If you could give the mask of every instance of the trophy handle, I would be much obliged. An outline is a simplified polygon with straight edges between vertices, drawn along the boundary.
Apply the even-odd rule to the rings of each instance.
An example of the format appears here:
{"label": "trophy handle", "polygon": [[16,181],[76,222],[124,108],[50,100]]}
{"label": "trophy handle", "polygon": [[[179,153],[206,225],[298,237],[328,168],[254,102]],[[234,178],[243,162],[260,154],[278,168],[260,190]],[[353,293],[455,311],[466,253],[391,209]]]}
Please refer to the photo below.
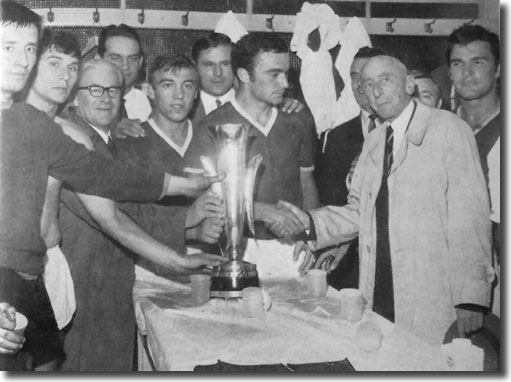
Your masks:
{"label": "trophy handle", "polygon": [[[216,166],[211,158],[207,156],[201,156],[200,159],[202,165],[205,172],[208,176],[216,176],[217,174]],[[211,189],[217,196],[223,200],[223,194],[222,183],[220,182],[216,182],[211,185]]]}
{"label": "trophy handle", "polygon": [[258,154],[249,161],[247,168],[246,175],[244,182],[244,189],[245,209],[247,216],[248,227],[249,227],[251,233],[255,236],[255,232],[253,210],[253,197],[255,180],[258,168],[262,160],[262,155]]}

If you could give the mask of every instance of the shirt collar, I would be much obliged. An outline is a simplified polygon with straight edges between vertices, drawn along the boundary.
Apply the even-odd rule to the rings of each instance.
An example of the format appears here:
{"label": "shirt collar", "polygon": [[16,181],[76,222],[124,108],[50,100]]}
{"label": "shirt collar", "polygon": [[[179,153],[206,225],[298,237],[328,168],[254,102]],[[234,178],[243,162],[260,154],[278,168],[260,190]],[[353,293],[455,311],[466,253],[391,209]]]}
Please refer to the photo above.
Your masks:
{"label": "shirt collar", "polygon": [[[368,128],[369,128],[370,120],[369,116],[375,114],[373,113],[368,112],[365,110],[361,109],[361,113],[360,115],[362,127],[362,130],[364,138],[365,139],[369,133]],[[375,120],[376,127],[378,127],[381,123],[377,117]]]}
{"label": "shirt collar", "polygon": [[200,98],[203,104],[206,114],[208,114],[212,111],[216,109],[217,107],[216,101],[219,100],[221,101],[222,105],[233,100],[234,98],[234,90],[232,87],[228,92],[221,96],[220,97],[214,96],[202,90],[200,92]]}
{"label": "shirt collar", "polygon": [[[485,120],[483,121],[479,127],[474,130],[474,135],[475,135],[481,131],[484,127],[498,115],[499,115],[500,111],[500,105],[497,110],[493,113]],[[462,107],[461,105],[457,108],[456,112],[457,116],[463,119],[462,116]]]}
{"label": "shirt collar", "polygon": [[390,122],[386,121],[386,126],[391,125],[393,130],[394,144],[394,151],[397,151],[403,138],[405,134],[414,110],[414,102],[410,100],[409,104],[405,108],[402,112],[394,121]]}
{"label": "shirt collar", "polygon": [[105,131],[90,124],[88,125],[90,126],[96,131],[106,144],[108,144],[109,139],[111,139],[110,132],[110,130],[107,134]]}
{"label": "shirt collar", "polygon": [[252,118],[242,107],[236,100],[234,97],[231,103],[238,112],[240,114],[255,127],[264,135],[267,136],[271,130],[277,118],[278,113],[278,109],[276,107],[272,107],[271,112],[272,113],[266,125],[262,126],[259,122]]}
{"label": "shirt collar", "polygon": [[154,131],[172,148],[183,158],[191,142],[193,135],[193,130],[192,125],[190,120],[187,120],[187,136],[183,146],[179,146],[172,140],[159,128],[154,119],[150,118],[148,122]]}

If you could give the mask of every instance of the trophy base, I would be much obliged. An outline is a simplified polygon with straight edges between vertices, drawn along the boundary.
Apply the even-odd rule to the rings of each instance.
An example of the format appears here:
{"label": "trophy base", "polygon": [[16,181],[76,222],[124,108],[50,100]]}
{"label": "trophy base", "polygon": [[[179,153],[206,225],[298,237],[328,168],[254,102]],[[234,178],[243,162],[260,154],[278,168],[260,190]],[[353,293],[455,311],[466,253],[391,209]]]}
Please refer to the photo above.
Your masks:
{"label": "trophy base", "polygon": [[247,287],[259,287],[259,281],[255,263],[253,264],[239,260],[233,260],[214,267],[212,271],[211,278],[210,296],[213,298],[237,298],[242,297],[242,290]]}

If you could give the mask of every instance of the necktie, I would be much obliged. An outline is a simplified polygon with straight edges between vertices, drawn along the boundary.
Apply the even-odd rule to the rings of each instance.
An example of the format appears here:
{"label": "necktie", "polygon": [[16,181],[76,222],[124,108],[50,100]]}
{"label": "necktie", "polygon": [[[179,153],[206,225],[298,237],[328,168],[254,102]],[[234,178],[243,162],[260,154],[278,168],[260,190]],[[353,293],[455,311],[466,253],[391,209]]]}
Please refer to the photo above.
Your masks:
{"label": "necktie", "polygon": [[120,119],[127,119],[128,117],[127,111],[125,105],[125,99],[123,98],[121,98],[120,116]]}
{"label": "necktie", "polygon": [[374,114],[369,115],[369,117],[370,121],[368,127],[368,132],[370,133],[376,126],[375,119],[378,117]]}
{"label": "necktie", "polygon": [[389,125],[387,128],[383,167],[383,172],[381,186],[376,201],[376,251],[375,274],[375,280],[373,302],[373,311],[393,322],[395,317],[394,312],[394,297],[392,267],[391,261],[389,235],[389,211],[388,178],[393,161],[393,129]]}
{"label": "necktie", "polygon": [[222,106],[222,104],[220,100],[218,99],[216,99],[216,105],[218,109],[220,106]]}

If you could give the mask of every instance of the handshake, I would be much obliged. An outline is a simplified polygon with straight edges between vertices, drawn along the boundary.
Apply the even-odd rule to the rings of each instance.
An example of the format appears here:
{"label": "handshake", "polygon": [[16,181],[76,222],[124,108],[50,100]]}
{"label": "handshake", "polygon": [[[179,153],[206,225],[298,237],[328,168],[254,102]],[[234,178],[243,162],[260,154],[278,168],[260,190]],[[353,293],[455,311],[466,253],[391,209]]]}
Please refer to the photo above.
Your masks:
{"label": "handshake", "polygon": [[258,202],[254,203],[254,212],[255,220],[259,220],[263,221],[266,227],[276,236],[287,241],[296,241],[298,235],[309,229],[309,217],[306,213],[294,205],[284,201],[280,201],[276,204],[268,204]]}
{"label": "handshake", "polygon": [[321,269],[330,272],[334,270],[345,255],[350,243],[345,244],[331,248],[316,255],[312,252],[301,234],[310,229],[309,215],[299,208],[285,201],[280,201],[274,205],[263,205],[264,219],[262,219],[271,232],[281,239],[288,242],[295,243],[293,258],[297,262],[301,253],[305,253],[298,270],[302,276],[311,268]]}

